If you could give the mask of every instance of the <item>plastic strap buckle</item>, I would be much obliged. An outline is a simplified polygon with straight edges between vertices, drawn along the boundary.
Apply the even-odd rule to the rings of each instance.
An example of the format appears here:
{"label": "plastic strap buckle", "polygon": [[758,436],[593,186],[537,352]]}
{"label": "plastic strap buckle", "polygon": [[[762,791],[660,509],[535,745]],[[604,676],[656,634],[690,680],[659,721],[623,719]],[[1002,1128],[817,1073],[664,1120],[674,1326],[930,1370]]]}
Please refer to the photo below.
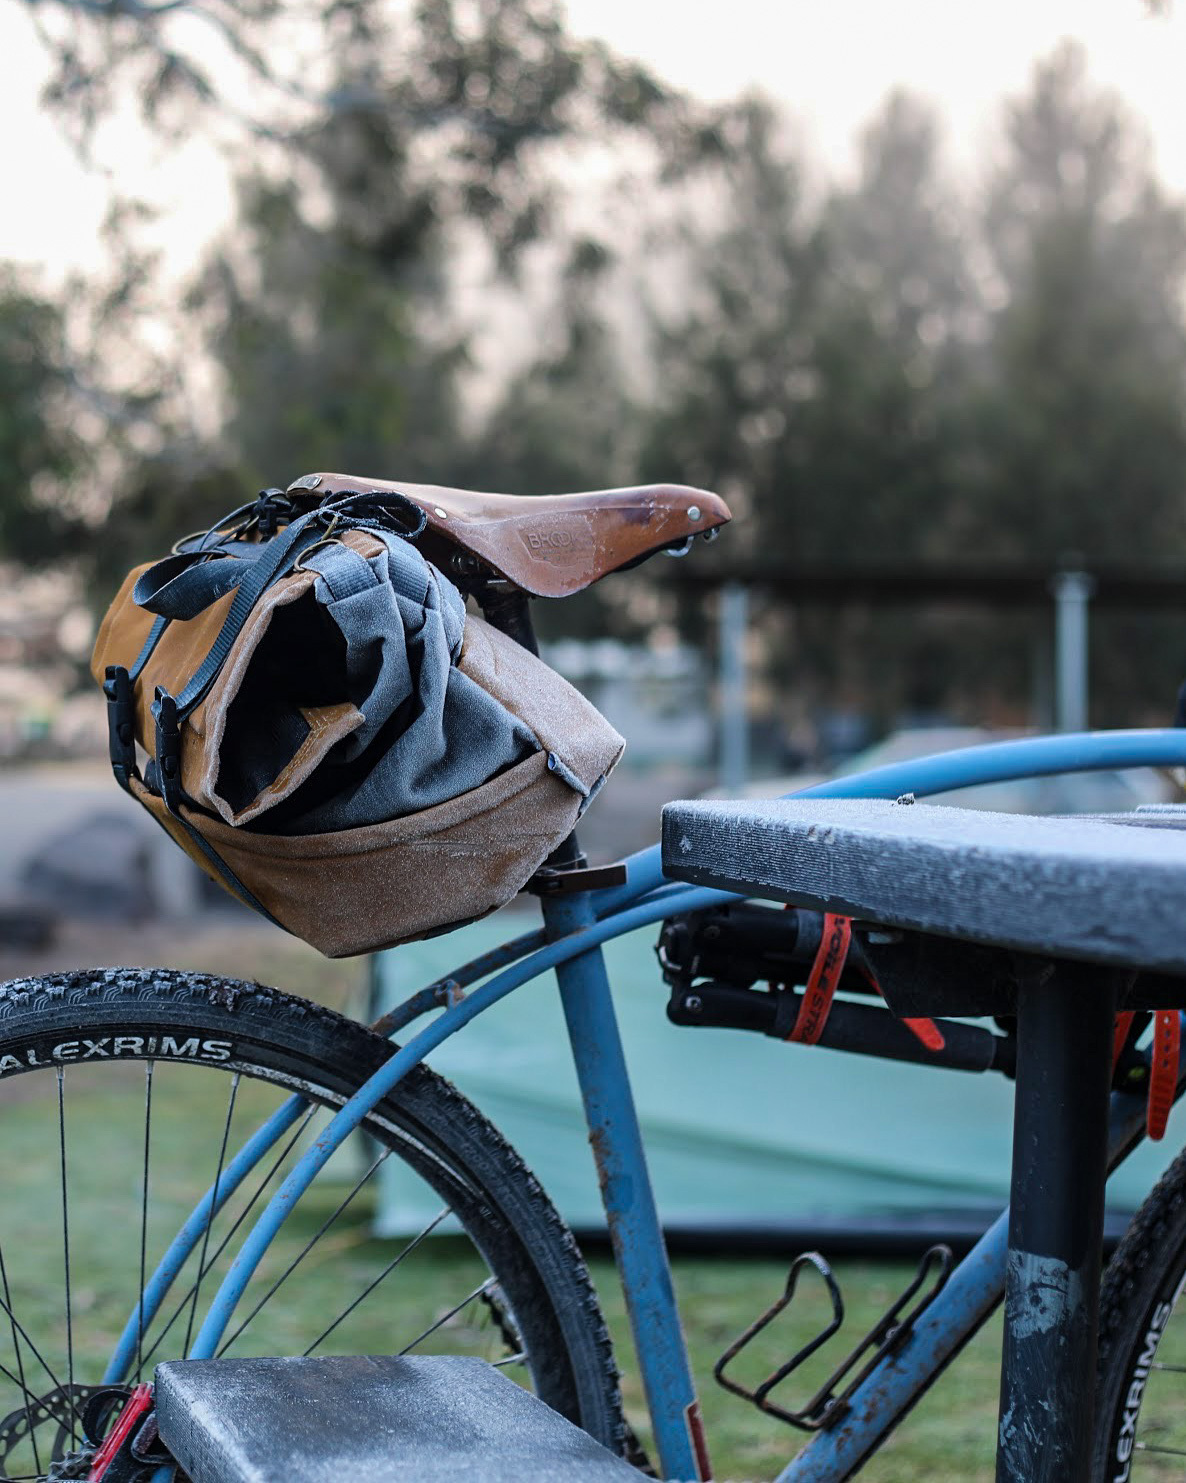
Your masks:
{"label": "plastic strap buckle", "polygon": [[134,723],[134,693],[128,670],[122,666],[106,666],[103,688],[107,704],[110,761],[116,780],[125,791],[130,791],[130,780],[138,775],[136,761]]}
{"label": "plastic strap buckle", "polygon": [[157,774],[162,796],[170,813],[177,814],[181,799],[181,749],[177,702],[163,687],[157,687],[155,700],[152,708],[155,724]]}
{"label": "plastic strap buckle", "polygon": [[258,522],[258,527],[261,538],[268,539],[276,535],[281,524],[290,522],[295,513],[295,504],[283,489],[269,488],[260,492],[254,505],[254,514]]}

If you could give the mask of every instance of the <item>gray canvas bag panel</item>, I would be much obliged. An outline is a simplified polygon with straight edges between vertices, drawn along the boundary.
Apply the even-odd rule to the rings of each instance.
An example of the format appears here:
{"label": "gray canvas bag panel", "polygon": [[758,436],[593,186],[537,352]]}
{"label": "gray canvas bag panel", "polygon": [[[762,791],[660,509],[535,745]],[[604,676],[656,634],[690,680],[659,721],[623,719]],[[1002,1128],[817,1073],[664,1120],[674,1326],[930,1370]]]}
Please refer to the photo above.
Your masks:
{"label": "gray canvas bag panel", "polygon": [[[323,547],[310,556],[299,573],[278,583],[255,610],[210,697],[220,722],[211,737],[201,799],[234,826],[258,820],[290,799],[320,763],[329,774],[309,801],[285,810],[278,833],[320,833],[413,814],[474,789],[540,748],[540,743],[512,711],[457,667],[467,620],[461,593],[410,545],[395,535],[367,531]],[[292,601],[310,601],[336,633],[323,661],[342,668],[346,694],[334,707],[299,707],[288,687],[291,665],[312,662],[318,656],[284,652],[293,640],[287,609]],[[280,743],[282,737],[300,737],[301,766],[294,770]]]}

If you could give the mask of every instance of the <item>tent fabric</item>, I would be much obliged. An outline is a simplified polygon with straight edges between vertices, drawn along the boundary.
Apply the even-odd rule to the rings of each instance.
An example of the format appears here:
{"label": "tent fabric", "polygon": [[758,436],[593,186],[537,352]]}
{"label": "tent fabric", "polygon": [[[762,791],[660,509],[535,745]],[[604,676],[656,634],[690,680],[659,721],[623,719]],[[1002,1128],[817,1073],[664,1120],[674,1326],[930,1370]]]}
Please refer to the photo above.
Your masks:
{"label": "tent fabric", "polygon": [[[866,1227],[872,1231],[925,1230],[932,1219],[937,1233],[989,1218],[1007,1203],[1011,1157],[1012,1083],[993,1072],[980,1075],[907,1065],[780,1042],[748,1032],[672,1026],[664,1015],[667,993],[653,956],[657,926],[609,943],[605,951],[661,1219],[669,1232],[772,1233]],[[554,976],[549,974],[511,994],[448,1041],[429,1060],[479,1106],[524,1157],[571,1226],[581,1231],[605,1228]],[[534,924],[523,912],[504,911],[455,934],[390,950],[377,958],[378,1014],[448,971]],[[1116,1213],[1134,1210],[1186,1139],[1186,1112],[1178,1105],[1163,1143],[1142,1145],[1109,1182],[1109,1206]],[[406,1169],[383,1165],[377,1224],[380,1234],[408,1234],[430,1220],[440,1204]]]}

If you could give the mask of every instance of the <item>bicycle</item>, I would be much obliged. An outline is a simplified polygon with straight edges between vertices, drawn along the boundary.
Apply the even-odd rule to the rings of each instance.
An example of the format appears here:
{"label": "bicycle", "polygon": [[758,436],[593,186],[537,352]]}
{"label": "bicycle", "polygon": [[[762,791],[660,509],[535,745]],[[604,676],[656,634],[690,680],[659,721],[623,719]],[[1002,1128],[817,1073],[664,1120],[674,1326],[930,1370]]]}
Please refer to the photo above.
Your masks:
{"label": "bicycle", "polygon": [[[591,868],[562,851],[535,880],[544,923],[416,993],[371,1029],[272,989],[208,976],[139,969],[92,970],[13,982],[0,995],[0,1085],[9,1158],[8,1199],[0,1226],[0,1382],[0,1471],[4,1479],[85,1476],[96,1432],[162,1357],[336,1350],[343,1353],[476,1350],[530,1382],[540,1397],[614,1451],[633,1456],[606,1327],[581,1256],[545,1193],[483,1115],[422,1064],[432,1050],[490,1006],[545,971],[556,973],[663,1476],[708,1477],[708,1459],[600,946],[623,933],[736,901],[728,893],[668,883],[655,846],[611,867]],[[813,1439],[782,1479],[842,1479],[864,1460],[994,1308],[1003,1289],[1004,1237],[1000,1220],[944,1282],[931,1282],[907,1329],[928,1332],[929,1362],[888,1395],[879,1369],[892,1350],[883,1332],[862,1361],[839,1425],[804,1411]],[[1186,732],[1169,730],[1024,739],[911,762],[806,791],[814,797],[924,794],[1039,773],[1186,763]],[[1111,1367],[1102,1390],[1124,1407],[1123,1367],[1186,1270],[1186,1162],[1180,1159],[1143,1208],[1113,1263]],[[348,1210],[377,1167],[394,1156],[438,1194],[440,1211],[376,1272],[351,1263]],[[1008,1053],[991,1030],[952,1031],[949,1062],[904,1033],[889,1013],[870,1008],[850,1032],[838,1016],[831,1043],[954,1066]],[[450,1298],[432,1291],[432,1234],[459,1230],[474,1248],[473,1284]],[[387,1314],[365,1301],[406,1261],[421,1273],[416,1291],[403,1290],[405,1327],[393,1337]],[[60,1213],[61,1282],[36,1284],[27,1272],[40,1268],[47,1180]],[[1114,1145],[1125,1152],[1139,1140],[1143,1098],[1124,1091],[1114,1097]],[[342,1186],[318,1177],[357,1129],[365,1135],[363,1172]],[[194,1155],[198,1122],[210,1115],[205,1086],[230,1077],[201,1162]],[[126,1285],[120,1293],[79,1271],[82,1246],[90,1259],[122,1265]],[[505,630],[532,644],[527,603],[502,592]],[[440,1013],[396,1050],[388,1041],[434,1010]],[[295,1273],[306,1307],[275,1302]],[[88,1130],[74,1113],[76,1086],[92,1098]],[[350,1275],[356,1297],[328,1301]],[[752,1015],[753,1002],[734,999],[731,1012]],[[118,1171],[109,1157],[113,1140],[126,1156]]]}

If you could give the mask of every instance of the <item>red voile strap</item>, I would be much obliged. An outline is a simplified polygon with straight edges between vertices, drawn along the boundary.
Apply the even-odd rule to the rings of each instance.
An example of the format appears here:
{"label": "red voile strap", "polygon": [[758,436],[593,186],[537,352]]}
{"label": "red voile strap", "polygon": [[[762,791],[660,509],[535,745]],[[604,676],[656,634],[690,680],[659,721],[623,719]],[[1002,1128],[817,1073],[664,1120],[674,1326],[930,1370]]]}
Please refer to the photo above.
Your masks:
{"label": "red voile strap", "polygon": [[1181,1033],[1179,1012],[1175,1010],[1161,1010],[1156,1013],[1147,1112],[1147,1135],[1154,1140],[1162,1138],[1173,1103],[1178,1077]]}
{"label": "red voile strap", "polygon": [[824,1029],[836,989],[842,975],[852,937],[851,918],[830,914],[824,916],[822,938],[812,966],[795,1024],[787,1038],[792,1041],[811,1044],[817,1043]]}
{"label": "red voile strap", "polygon": [[[902,1022],[929,1051],[937,1053],[945,1048],[945,1039],[937,1024],[929,1018],[915,1017],[903,1017]],[[867,967],[863,967],[861,971],[869,984],[884,1000],[884,994],[873,972]]]}
{"label": "red voile strap", "polygon": [[[813,963],[794,1027],[786,1039],[808,1044],[816,1044],[824,1030],[836,990],[844,970],[852,940],[852,918],[828,913],[824,915],[822,938]],[[945,1041],[937,1025],[928,1018],[907,1018],[902,1021],[929,1051],[938,1052],[944,1048]],[[863,970],[868,982],[880,993],[880,987],[871,972]]]}
{"label": "red voile strap", "polygon": [[945,1040],[939,1028],[934,1021],[928,1018],[904,1018],[902,1022],[913,1032],[927,1050],[936,1053],[944,1049],[945,1045]]}
{"label": "red voile strap", "polygon": [[1124,1011],[1117,1014],[1115,1018],[1112,1062],[1113,1072],[1115,1070],[1135,1016],[1135,1011]]}

